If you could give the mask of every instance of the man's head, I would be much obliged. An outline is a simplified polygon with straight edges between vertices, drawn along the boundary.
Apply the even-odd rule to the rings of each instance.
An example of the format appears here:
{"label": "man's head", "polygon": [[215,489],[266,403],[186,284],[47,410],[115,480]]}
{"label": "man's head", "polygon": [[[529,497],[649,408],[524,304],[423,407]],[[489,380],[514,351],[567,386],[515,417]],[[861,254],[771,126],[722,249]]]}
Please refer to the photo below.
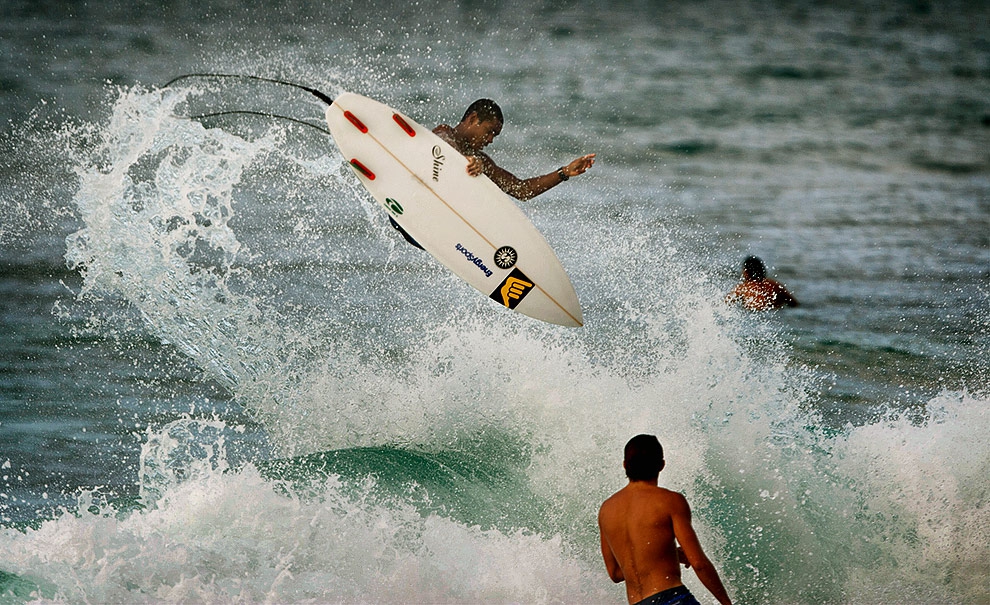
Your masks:
{"label": "man's head", "polygon": [[480,121],[496,121],[500,124],[504,123],[502,111],[498,104],[494,101],[490,99],[478,99],[471,104],[465,112],[462,121],[466,121],[472,113],[476,115]]}
{"label": "man's head", "polygon": [[502,112],[497,103],[490,99],[478,99],[469,106],[456,129],[475,151],[479,151],[491,143],[496,136],[501,132],[504,120]]}
{"label": "man's head", "polygon": [[655,481],[665,464],[662,447],[656,436],[652,435],[641,434],[634,437],[626,444],[624,452],[624,466],[627,477],[632,481]]}
{"label": "man's head", "polygon": [[761,259],[755,256],[749,256],[744,260],[743,267],[743,275],[745,279],[758,280],[765,279],[766,275],[765,265]]}

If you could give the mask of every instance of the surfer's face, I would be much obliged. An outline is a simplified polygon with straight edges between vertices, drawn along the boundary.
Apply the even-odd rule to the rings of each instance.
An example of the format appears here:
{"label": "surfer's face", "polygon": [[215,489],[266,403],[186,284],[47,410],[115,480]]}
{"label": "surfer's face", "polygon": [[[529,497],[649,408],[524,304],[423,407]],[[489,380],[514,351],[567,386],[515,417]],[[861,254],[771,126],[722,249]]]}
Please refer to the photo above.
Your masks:
{"label": "surfer's face", "polygon": [[499,135],[502,129],[502,123],[497,120],[480,121],[475,115],[471,121],[470,130],[469,143],[473,149],[478,151],[491,144],[495,137]]}

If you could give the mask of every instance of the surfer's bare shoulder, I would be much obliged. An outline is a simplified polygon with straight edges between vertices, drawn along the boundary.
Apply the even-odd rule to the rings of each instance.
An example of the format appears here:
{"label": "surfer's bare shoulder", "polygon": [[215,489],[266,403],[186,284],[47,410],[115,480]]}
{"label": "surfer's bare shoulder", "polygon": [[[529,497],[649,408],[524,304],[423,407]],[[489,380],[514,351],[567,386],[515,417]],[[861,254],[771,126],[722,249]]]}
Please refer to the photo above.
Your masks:
{"label": "surfer's bare shoulder", "polygon": [[467,172],[472,176],[478,176],[481,174],[498,169],[493,160],[486,154],[480,151],[469,149],[465,143],[458,137],[455,129],[447,124],[441,124],[433,129],[433,133],[456,149],[460,153],[468,159],[468,163]]}
{"label": "surfer's bare shoulder", "polygon": [[440,138],[453,145],[453,129],[450,125],[446,124],[440,124],[433,129],[433,133],[440,137]]}
{"label": "surfer's bare shoulder", "polygon": [[473,149],[463,138],[459,136],[455,128],[447,124],[441,124],[433,129],[433,133],[456,149],[460,153],[468,158],[476,156],[488,158],[487,154],[485,154],[478,149]]}

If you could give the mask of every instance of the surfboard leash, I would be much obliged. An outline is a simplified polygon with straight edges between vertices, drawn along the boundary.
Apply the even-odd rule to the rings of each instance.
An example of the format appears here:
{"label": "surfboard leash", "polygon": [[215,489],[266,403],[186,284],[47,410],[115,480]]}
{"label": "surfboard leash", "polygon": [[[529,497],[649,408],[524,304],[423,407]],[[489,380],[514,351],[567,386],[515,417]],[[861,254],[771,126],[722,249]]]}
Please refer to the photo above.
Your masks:
{"label": "surfboard leash", "polygon": [[191,73],[178,76],[165,83],[162,88],[168,87],[181,80],[192,78],[219,78],[246,79],[270,83],[292,87],[305,91],[315,96],[322,101],[329,105],[333,104],[333,99],[324,93],[314,88],[296,83],[275,79],[258,76],[242,74],[210,73]]}
{"label": "surfboard leash", "polygon": [[196,119],[196,120],[214,117],[239,114],[286,120],[310,127],[317,130],[326,135],[332,136],[332,133],[327,129],[312,123],[302,120],[278,114],[248,110],[228,110],[226,111],[215,112],[186,116],[187,119]]}
{"label": "surfboard leash", "polygon": [[[237,79],[244,79],[276,84],[296,88],[312,94],[328,105],[333,104],[333,99],[324,93],[314,88],[296,83],[265,77],[243,74],[209,73],[191,73],[178,76],[165,83],[161,88],[166,88],[181,80],[193,78],[209,78],[222,79],[226,78]],[[271,113],[247,110],[230,110],[189,116],[188,119],[201,119],[236,114],[251,115],[285,120],[308,126],[328,135],[332,135],[329,130],[308,122],[287,116]]]}

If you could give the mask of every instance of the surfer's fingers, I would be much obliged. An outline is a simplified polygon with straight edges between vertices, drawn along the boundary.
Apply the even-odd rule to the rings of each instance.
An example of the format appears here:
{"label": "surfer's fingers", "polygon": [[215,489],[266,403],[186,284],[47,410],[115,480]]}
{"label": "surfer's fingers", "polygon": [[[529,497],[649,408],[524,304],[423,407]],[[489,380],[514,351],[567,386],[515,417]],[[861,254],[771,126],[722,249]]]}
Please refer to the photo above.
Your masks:
{"label": "surfer's fingers", "polygon": [[481,160],[476,156],[470,156],[468,159],[468,163],[467,170],[468,174],[472,176],[477,176],[481,174],[483,167]]}
{"label": "surfer's fingers", "polygon": [[573,161],[569,167],[577,174],[581,174],[584,172],[594,164],[594,160],[595,154],[588,154]]}

